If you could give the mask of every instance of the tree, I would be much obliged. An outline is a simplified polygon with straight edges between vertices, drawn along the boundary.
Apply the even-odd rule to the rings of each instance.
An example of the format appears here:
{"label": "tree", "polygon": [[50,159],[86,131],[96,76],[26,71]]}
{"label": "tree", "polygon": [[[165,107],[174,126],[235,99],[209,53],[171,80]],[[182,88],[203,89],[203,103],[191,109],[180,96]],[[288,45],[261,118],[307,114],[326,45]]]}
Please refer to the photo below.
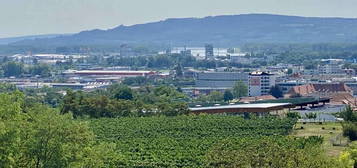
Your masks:
{"label": "tree", "polygon": [[273,86],[270,88],[270,89],[269,93],[276,98],[282,98],[283,96],[283,92],[281,88],[277,85]]}
{"label": "tree", "polygon": [[354,112],[351,106],[347,106],[344,110],[340,112],[340,117],[341,117],[346,121],[353,122],[357,122],[357,112]]}
{"label": "tree", "polygon": [[209,96],[209,100],[212,101],[216,102],[221,101],[224,99],[223,96],[224,95],[220,92],[218,91],[214,91],[212,92],[207,96]]}
{"label": "tree", "polygon": [[224,101],[228,101],[233,100],[234,97],[233,96],[232,92],[229,90],[225,90],[224,94],[223,98],[224,96]]}
{"label": "tree", "polygon": [[18,92],[8,94],[0,94],[0,163],[1,167],[33,167],[37,168],[56,167],[113,167],[115,163],[119,163],[120,157],[114,151],[114,144],[110,144],[104,143],[97,146],[95,142],[95,137],[86,123],[73,120],[71,114],[60,115],[56,109],[52,109],[39,104],[29,107],[23,106],[24,100],[24,96]]}
{"label": "tree", "polygon": [[49,77],[51,74],[51,69],[48,65],[44,64],[39,64],[41,65],[36,65],[31,67],[30,69],[30,73],[33,75],[40,75],[42,77]]}
{"label": "tree", "polygon": [[352,141],[356,141],[357,139],[357,123],[355,122],[344,122],[346,123],[342,123],[343,131],[343,135],[347,137]]}
{"label": "tree", "polygon": [[234,85],[233,90],[233,94],[235,98],[239,98],[247,96],[248,92],[248,87],[243,83],[245,82],[239,81]]}
{"label": "tree", "polygon": [[132,89],[126,86],[122,85],[118,86],[117,86],[114,91],[114,98],[119,99],[128,100],[132,100],[134,96],[133,93]]}
{"label": "tree", "polygon": [[13,62],[8,62],[4,64],[3,63],[2,69],[3,67],[4,75],[5,77],[9,77],[13,76],[18,77],[23,74],[24,71],[23,64],[14,62],[12,61]]}

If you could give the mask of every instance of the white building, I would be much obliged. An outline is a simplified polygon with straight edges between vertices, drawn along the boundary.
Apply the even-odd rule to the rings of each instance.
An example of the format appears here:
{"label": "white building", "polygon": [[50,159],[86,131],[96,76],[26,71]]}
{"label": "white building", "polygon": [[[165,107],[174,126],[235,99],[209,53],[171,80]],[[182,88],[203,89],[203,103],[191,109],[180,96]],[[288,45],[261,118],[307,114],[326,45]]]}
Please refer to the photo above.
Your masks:
{"label": "white building", "polygon": [[344,62],[342,59],[322,59],[321,62],[323,62],[323,65],[318,66],[318,70],[320,74],[343,74],[345,73],[342,67]]}
{"label": "white building", "polygon": [[268,95],[271,87],[275,85],[276,77],[272,74],[265,72],[253,72],[249,74],[249,96],[257,96]]}
{"label": "white building", "polygon": [[319,74],[343,74],[344,72],[343,67],[342,69],[342,65],[332,64],[326,64],[328,65],[323,65],[318,67]]}

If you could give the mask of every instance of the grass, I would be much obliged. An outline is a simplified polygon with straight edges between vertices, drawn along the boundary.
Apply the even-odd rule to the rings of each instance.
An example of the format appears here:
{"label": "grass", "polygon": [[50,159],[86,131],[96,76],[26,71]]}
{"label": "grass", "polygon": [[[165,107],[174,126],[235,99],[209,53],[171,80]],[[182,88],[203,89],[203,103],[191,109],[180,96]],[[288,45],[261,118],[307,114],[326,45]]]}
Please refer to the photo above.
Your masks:
{"label": "grass", "polygon": [[[347,143],[347,139],[343,137],[341,136],[342,132],[342,127],[340,123],[326,122],[321,125],[318,123],[307,123],[305,124],[301,123],[297,123],[292,133],[293,136],[301,137],[314,136],[322,136],[324,139],[323,147],[326,151],[327,155],[332,156],[338,156],[346,147],[342,145],[340,146],[333,145],[333,144],[330,139],[334,139],[337,137],[342,137],[342,138],[336,142],[340,143],[340,140],[342,144]],[[303,127],[303,129],[300,128]]]}

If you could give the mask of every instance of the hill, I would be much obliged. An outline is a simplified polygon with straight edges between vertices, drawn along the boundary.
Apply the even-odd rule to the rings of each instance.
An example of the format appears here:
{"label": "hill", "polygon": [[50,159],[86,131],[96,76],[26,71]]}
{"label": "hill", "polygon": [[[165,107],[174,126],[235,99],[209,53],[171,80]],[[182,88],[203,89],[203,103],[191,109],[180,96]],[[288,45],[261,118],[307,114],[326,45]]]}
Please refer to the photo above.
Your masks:
{"label": "hill", "polygon": [[62,34],[48,34],[44,35],[40,35],[24,36],[15,37],[5,38],[0,38],[0,45],[4,45],[13,43],[26,40],[32,40],[48,38],[52,38],[60,36],[62,36]]}
{"label": "hill", "polygon": [[30,40],[25,40],[13,43],[13,45],[31,45],[52,46],[75,45],[118,45],[123,43],[136,44],[146,44],[144,43],[167,45],[202,45],[206,43],[211,43],[221,46],[233,46],[248,43],[324,43],[328,42],[343,43],[350,43],[357,42],[357,19],[343,18],[330,18],[308,17],[290,16],[263,14],[244,14],[242,15],[232,15],[198,18],[191,18],[169,19],[157,22],[127,26],[122,25],[112,29],[106,30],[98,30],[85,31],[69,36],[61,36],[53,38]]}

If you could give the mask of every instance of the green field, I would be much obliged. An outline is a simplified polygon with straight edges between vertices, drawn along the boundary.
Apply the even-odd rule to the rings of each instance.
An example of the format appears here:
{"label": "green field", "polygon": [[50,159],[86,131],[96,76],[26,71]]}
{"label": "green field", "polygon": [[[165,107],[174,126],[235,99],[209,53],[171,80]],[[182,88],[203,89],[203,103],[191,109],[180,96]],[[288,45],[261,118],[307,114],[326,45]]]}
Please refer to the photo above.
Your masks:
{"label": "green field", "polygon": [[97,137],[99,141],[113,142],[117,144],[118,150],[125,159],[123,166],[136,167],[146,166],[157,167],[203,167],[207,161],[207,155],[215,147],[227,143],[229,144],[234,143],[230,147],[238,146],[262,137],[281,137],[290,133],[296,120],[286,119],[266,118],[246,120],[240,117],[230,116],[205,115],[203,116],[158,117],[137,118],[100,119],[90,120],[90,125]]}
{"label": "green field", "polygon": [[[326,150],[326,153],[330,156],[338,156],[342,151],[346,149],[345,145],[343,144],[347,144],[347,138],[341,136],[342,132],[342,128],[341,123],[327,122],[322,124],[316,123],[307,123],[305,124],[301,123],[297,123],[292,134],[294,136],[300,137],[315,136],[321,136],[324,138],[324,142],[322,147]],[[303,129],[300,128],[303,127]],[[337,144],[332,144],[335,143]]]}

